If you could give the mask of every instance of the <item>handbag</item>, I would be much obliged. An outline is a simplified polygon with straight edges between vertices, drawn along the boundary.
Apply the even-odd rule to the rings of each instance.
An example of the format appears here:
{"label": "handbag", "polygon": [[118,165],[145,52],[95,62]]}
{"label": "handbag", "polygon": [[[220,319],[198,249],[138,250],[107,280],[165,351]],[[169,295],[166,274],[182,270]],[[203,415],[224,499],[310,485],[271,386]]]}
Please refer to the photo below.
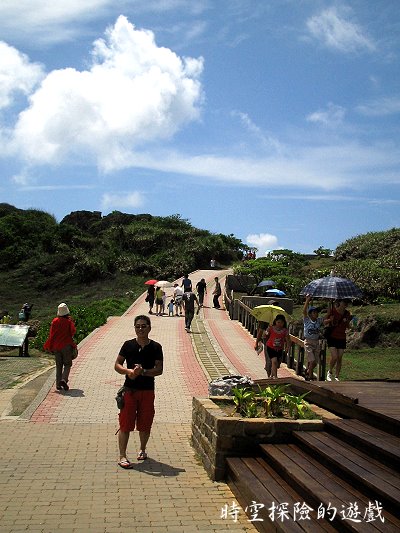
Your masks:
{"label": "handbag", "polygon": [[78,355],[78,349],[77,347],[73,347],[72,358],[72,360],[76,359]]}
{"label": "handbag", "polygon": [[[338,321],[336,325],[334,326],[325,326],[323,330],[322,334],[325,339],[329,339],[334,328],[340,324],[344,319],[346,315],[346,312]],[[332,315],[331,315],[329,316],[334,316]]]}

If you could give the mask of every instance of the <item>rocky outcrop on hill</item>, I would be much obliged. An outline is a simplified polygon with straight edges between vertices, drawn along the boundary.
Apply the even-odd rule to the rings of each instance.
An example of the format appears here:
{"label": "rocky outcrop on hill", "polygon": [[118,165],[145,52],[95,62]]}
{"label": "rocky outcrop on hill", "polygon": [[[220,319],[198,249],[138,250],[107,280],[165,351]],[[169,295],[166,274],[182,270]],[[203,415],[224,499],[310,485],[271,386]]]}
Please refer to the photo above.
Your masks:
{"label": "rocky outcrop on hill", "polygon": [[349,348],[358,348],[362,346],[368,346],[373,347],[379,345],[383,347],[398,346],[400,345],[400,320],[389,320],[388,322],[384,322],[373,316],[368,316],[358,322],[356,330],[350,330],[348,334],[348,344]]}

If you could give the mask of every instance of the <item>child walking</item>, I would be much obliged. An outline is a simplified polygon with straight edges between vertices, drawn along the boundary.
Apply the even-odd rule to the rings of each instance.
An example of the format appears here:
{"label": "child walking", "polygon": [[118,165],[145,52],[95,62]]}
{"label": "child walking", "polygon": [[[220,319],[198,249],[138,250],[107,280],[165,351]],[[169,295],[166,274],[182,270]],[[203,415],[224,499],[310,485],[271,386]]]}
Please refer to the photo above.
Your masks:
{"label": "child walking", "polygon": [[319,335],[320,329],[324,321],[323,317],[318,317],[319,308],[309,305],[311,299],[311,295],[306,295],[306,299],[303,308],[304,341],[304,348],[307,359],[307,366],[305,380],[309,381],[313,379],[313,371],[317,364],[320,354],[320,348]]}
{"label": "child walking", "polygon": [[267,340],[266,345],[267,353],[271,361],[271,378],[277,378],[277,370],[279,367],[282,360],[283,350],[288,350],[291,344],[285,316],[281,314],[277,315],[272,324],[267,331]]}
{"label": "child walking", "polygon": [[174,316],[174,312],[175,302],[172,298],[168,305],[168,316]]}

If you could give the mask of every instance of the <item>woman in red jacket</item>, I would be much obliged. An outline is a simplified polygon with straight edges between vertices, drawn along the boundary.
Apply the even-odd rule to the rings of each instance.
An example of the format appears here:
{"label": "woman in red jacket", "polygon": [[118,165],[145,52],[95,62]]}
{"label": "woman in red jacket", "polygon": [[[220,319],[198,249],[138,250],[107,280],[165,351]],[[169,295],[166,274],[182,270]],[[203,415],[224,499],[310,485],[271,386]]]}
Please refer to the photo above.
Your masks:
{"label": "woman in red jacket", "polygon": [[70,311],[65,303],[61,303],[58,307],[57,313],[57,317],[52,320],[49,337],[44,345],[44,349],[55,354],[56,368],[56,386],[57,390],[69,390],[68,380],[74,354],[75,354],[76,346],[73,337],[76,331],[74,323],[70,315]]}

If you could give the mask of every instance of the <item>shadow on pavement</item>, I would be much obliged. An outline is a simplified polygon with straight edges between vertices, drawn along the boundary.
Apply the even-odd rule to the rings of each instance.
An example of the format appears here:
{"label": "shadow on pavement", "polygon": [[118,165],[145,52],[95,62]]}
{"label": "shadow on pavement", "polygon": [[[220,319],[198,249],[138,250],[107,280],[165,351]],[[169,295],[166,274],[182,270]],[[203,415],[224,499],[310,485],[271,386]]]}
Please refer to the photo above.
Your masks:
{"label": "shadow on pavement", "polygon": [[132,470],[136,470],[155,477],[168,477],[177,476],[181,473],[186,471],[185,469],[174,467],[168,464],[164,463],[149,458],[144,461],[140,463],[134,464]]}
{"label": "shadow on pavement", "polygon": [[67,391],[60,391],[61,394],[65,396],[76,397],[84,397],[85,395],[83,390],[81,389],[71,389],[71,388]]}

